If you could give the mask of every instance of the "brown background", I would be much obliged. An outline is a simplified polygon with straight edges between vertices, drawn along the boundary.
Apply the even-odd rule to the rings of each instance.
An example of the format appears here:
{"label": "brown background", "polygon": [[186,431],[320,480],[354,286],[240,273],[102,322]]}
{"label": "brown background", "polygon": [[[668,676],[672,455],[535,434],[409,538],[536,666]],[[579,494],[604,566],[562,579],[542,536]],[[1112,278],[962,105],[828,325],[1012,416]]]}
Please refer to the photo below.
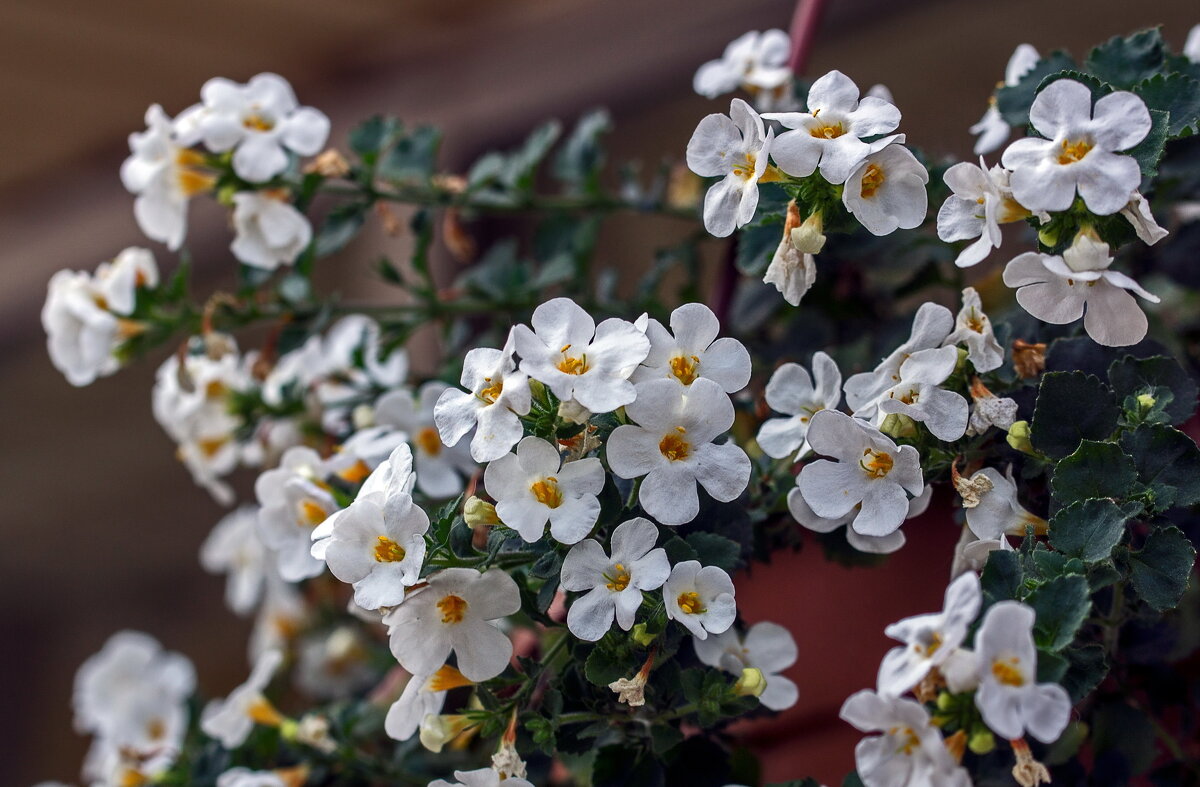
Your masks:
{"label": "brown background", "polygon": [[[689,94],[693,69],[745,30],[788,25],[790,0],[472,0],[354,0],[207,0],[201,4],[152,0],[3,0],[0,9],[0,345],[0,685],[0,785],[75,778],[85,743],[70,731],[70,683],[77,665],[119,627],[145,629],[196,660],[203,690],[220,695],[243,677],[246,627],[220,604],[221,581],[199,571],[196,550],[220,511],[172,460],[172,447],[149,415],[149,392],[158,356],[84,390],[73,389],[49,366],[37,317],[50,274],[62,267],[89,269],[127,245],[144,244],[117,176],[128,132],[140,130],[145,105],[159,101],[172,115],[194,101],[202,81],[217,74],[241,80],[268,69],[290,78],[303,103],[321,107],[333,118],[336,144],[355,120],[378,110],[441,125],[448,132],[444,167],[454,170],[490,144],[509,144],[544,116],[572,117],[596,104],[611,107],[617,122],[616,147],[620,157],[680,156],[697,119],[724,107]],[[1079,55],[1104,37],[1160,22],[1176,47],[1200,14],[1195,2],[924,2],[834,1],[814,45],[811,74],[837,67],[865,87],[884,81],[894,92],[910,142],[931,151],[969,154],[967,127],[979,117],[1014,45],[1026,40],[1044,51],[1061,46]],[[825,566],[811,549],[798,562],[777,565],[743,587],[743,605],[753,621],[756,608],[792,626],[804,655],[791,676],[801,685],[801,702],[761,744],[773,751],[772,780],[811,773],[833,784],[850,765],[854,733],[832,717],[843,696],[873,682],[875,665],[887,646],[879,631],[890,619],[935,608],[945,575],[945,530],[919,536],[888,569],[870,574]],[[228,282],[228,236],[218,212],[197,206],[189,239],[208,284]],[[403,256],[405,239],[385,239],[375,227],[325,277],[347,292],[384,298],[365,269],[372,245]],[[605,239],[604,253],[628,266],[642,265],[665,229],[652,223],[626,224]],[[163,269],[174,267],[163,249],[156,248]]]}

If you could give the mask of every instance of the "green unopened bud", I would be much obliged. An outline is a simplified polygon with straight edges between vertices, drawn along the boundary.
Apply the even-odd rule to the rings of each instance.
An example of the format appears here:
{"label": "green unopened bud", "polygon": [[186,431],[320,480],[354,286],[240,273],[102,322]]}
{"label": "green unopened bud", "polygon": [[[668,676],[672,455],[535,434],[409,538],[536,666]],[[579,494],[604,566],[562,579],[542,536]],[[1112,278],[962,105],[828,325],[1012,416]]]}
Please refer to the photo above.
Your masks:
{"label": "green unopened bud", "polygon": [[1059,236],[1057,230],[1047,227],[1038,231],[1038,239],[1040,243],[1047,247],[1053,247],[1057,245]]}
{"label": "green unopened bud", "polygon": [[936,705],[939,710],[944,711],[949,711],[956,704],[952,695],[948,692],[942,691],[938,696],[936,700]]}
{"label": "green unopened bud", "polygon": [[1033,448],[1030,438],[1031,433],[1030,426],[1028,421],[1015,421],[1009,428],[1007,436],[1007,442],[1013,449],[1029,455],[1036,455],[1037,451]]}
{"label": "green unopened bud", "polygon": [[643,647],[648,647],[657,639],[657,635],[649,633],[645,623],[638,623],[633,628],[630,635],[632,640]]}
{"label": "green unopened bud", "polygon": [[1149,394],[1142,394],[1136,397],[1137,403],[1140,409],[1144,412],[1150,411],[1156,405],[1156,398]]}
{"label": "green unopened bud", "polygon": [[531,378],[528,381],[532,397],[538,400],[545,400],[546,389],[544,384]]}
{"label": "green unopened bud", "polygon": [[967,361],[969,351],[960,345],[957,349],[958,356],[955,369],[955,373],[962,371]]}
{"label": "green unopened bud", "polygon": [[912,437],[917,436],[917,430],[916,423],[911,417],[898,413],[894,413],[887,415],[880,427],[880,431],[893,438]]}
{"label": "green unopened bud", "polygon": [[280,736],[286,741],[292,741],[296,740],[299,729],[299,724],[296,720],[288,718],[282,721],[279,726]]}
{"label": "green unopened bud", "polygon": [[467,524],[473,528],[479,526],[497,525],[501,523],[494,505],[472,495],[464,505],[464,518]]}
{"label": "green unopened bud", "polygon": [[756,668],[749,667],[743,668],[742,673],[733,688],[734,694],[738,696],[751,696],[758,697],[765,691],[766,685],[766,679],[762,672]]}
{"label": "green unopened bud", "polygon": [[993,734],[990,730],[982,729],[977,730],[969,737],[967,745],[970,750],[977,755],[984,755],[994,750],[995,746],[995,739]]}
{"label": "green unopened bud", "polygon": [[217,191],[216,198],[217,202],[223,206],[230,207],[234,207],[234,195],[238,192],[238,188],[234,185],[226,185]]}

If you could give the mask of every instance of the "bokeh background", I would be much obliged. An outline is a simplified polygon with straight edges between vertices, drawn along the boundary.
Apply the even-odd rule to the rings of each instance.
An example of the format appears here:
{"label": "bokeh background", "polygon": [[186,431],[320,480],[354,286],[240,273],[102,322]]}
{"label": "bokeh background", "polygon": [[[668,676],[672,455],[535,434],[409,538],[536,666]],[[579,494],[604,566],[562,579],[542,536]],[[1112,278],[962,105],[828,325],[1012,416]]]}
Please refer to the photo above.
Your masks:
{"label": "bokeh background", "polygon": [[[727,107],[690,94],[691,74],[744,30],[788,26],[792,0],[249,0],[190,3],[145,0],[1,0],[0,10],[0,553],[0,785],[25,785],[45,778],[75,779],[86,743],[71,730],[69,703],[74,669],[117,628],[143,629],[196,660],[202,691],[220,696],[244,677],[246,624],[222,607],[222,579],[201,572],[196,550],[221,511],[173,459],[173,446],[150,417],[149,395],[159,355],[85,389],[71,388],[49,363],[38,318],[48,277],[62,267],[89,269],[126,246],[145,244],[117,175],[128,132],[142,130],[142,113],[154,101],[173,115],[196,100],[201,83],[215,74],[241,80],[268,69],[291,79],[303,103],[320,107],[333,119],[335,146],[356,121],[378,110],[445,128],[444,170],[457,171],[488,147],[512,144],[548,115],[570,120],[591,107],[608,106],[615,119],[614,158],[679,158],[698,118]],[[865,87],[881,81],[893,90],[910,143],[937,154],[969,155],[968,127],[977,119],[1015,44],[1028,41],[1044,52],[1061,46],[1078,55],[1108,36],[1159,23],[1176,48],[1200,15],[1196,0],[1053,2],[1033,0],[833,0],[815,39],[809,73],[839,68]],[[812,774],[835,784],[851,766],[855,732],[835,718],[843,697],[873,683],[885,622],[938,607],[954,531],[909,528],[910,545],[882,571],[827,566],[815,548],[761,570],[740,587],[739,598],[750,622],[769,616],[792,627],[803,655],[790,675],[801,685],[801,703],[772,725],[745,730],[748,741],[767,755],[767,778]],[[402,258],[408,240],[371,228],[322,275],[327,284],[356,297],[387,298],[366,264],[381,249]],[[189,238],[204,287],[228,284],[233,267],[223,215],[195,204]],[[601,250],[631,269],[644,264],[666,228],[633,220],[611,228]],[[160,266],[175,264],[159,246]]]}

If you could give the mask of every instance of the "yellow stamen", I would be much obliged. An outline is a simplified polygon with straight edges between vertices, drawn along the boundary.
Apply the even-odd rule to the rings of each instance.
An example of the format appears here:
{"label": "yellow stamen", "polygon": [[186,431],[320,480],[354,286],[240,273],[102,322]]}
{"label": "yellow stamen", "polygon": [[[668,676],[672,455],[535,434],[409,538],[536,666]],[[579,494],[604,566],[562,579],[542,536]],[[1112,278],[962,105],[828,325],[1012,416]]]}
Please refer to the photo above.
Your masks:
{"label": "yellow stamen", "polygon": [[876,451],[868,448],[864,450],[863,459],[860,459],[860,466],[867,475],[874,478],[883,478],[892,470],[894,463],[892,456],[886,452]]}
{"label": "yellow stamen", "polygon": [[677,604],[684,613],[689,614],[702,614],[707,611],[697,593],[693,591],[689,591],[680,594],[677,598]]}
{"label": "yellow stamen", "polygon": [[442,449],[442,444],[437,429],[430,427],[425,427],[418,432],[416,436],[415,441],[419,449],[425,454],[431,456],[438,456]]}
{"label": "yellow stamen", "polygon": [[757,155],[754,153],[746,153],[741,162],[735,163],[732,167],[732,172],[744,180],[750,180],[755,174]]}
{"label": "yellow stamen", "polygon": [[468,605],[466,601],[457,595],[450,594],[441,599],[436,605],[442,613],[442,623],[454,624],[461,623],[464,618]]}
{"label": "yellow stamen", "polygon": [[564,373],[574,375],[583,375],[589,368],[585,355],[578,358],[566,355],[567,350],[570,349],[571,345],[567,345],[560,350],[563,355],[563,359],[557,364],[557,368]]}
{"label": "yellow stamen", "polygon": [[371,471],[370,467],[363,460],[358,460],[351,466],[338,472],[337,475],[344,480],[350,483],[359,483],[363,481],[370,475]]}
{"label": "yellow stamen", "polygon": [[984,331],[984,325],[982,315],[972,306],[966,319],[967,327],[974,332],[982,334]]}
{"label": "yellow stamen", "polygon": [[155,717],[149,721],[146,727],[146,732],[147,736],[150,740],[155,741],[162,739],[166,733],[166,723],[160,718]]}
{"label": "yellow stamen", "polygon": [[175,153],[176,175],[176,182],[181,192],[188,198],[211,191],[215,187],[217,180],[216,176],[202,169],[205,163],[204,155],[190,149],[182,148]]}
{"label": "yellow stamen", "polygon": [[503,389],[503,384],[501,380],[493,381],[491,377],[487,377],[483,381],[490,384],[479,391],[479,397],[486,403],[490,405],[495,403],[500,397]]}
{"label": "yellow stamen", "polygon": [[532,484],[530,488],[531,491],[538,502],[552,509],[556,509],[563,504],[563,496],[559,488],[555,477],[551,476],[543,479]]}
{"label": "yellow stamen", "polygon": [[257,113],[253,113],[244,117],[242,122],[244,127],[248,129],[263,132],[272,130],[275,124],[272,120]]}
{"label": "yellow stamen", "polygon": [[298,524],[315,527],[325,521],[328,516],[328,514],[322,506],[310,500],[306,499],[300,503],[299,519]]}
{"label": "yellow stamen", "polygon": [[910,727],[894,727],[889,730],[889,734],[901,740],[895,752],[900,753],[910,757],[914,752],[920,748],[920,739]]}
{"label": "yellow stamen", "polygon": [[669,363],[672,375],[685,385],[690,385],[698,377],[697,368],[700,362],[699,358],[695,355],[689,356],[684,356],[680,355],[671,359]]}
{"label": "yellow stamen", "polygon": [[627,588],[631,580],[631,574],[622,563],[616,563],[613,567],[612,574],[602,574],[603,578],[607,580],[606,586],[610,591],[617,592],[621,592]]}
{"label": "yellow stamen", "polygon": [[378,544],[374,550],[375,558],[377,562],[398,562],[403,561],[406,555],[406,550],[393,540],[386,536],[380,535],[378,538]]}
{"label": "yellow stamen", "polygon": [[1019,663],[1019,658],[1013,657],[1007,661],[999,660],[994,661],[991,669],[994,677],[1000,684],[1016,687],[1022,687],[1025,683],[1025,679],[1023,675],[1017,667]]}
{"label": "yellow stamen", "polygon": [[197,441],[197,446],[203,456],[210,459],[216,455],[229,441],[230,437],[221,437],[219,438],[202,439]]}
{"label": "yellow stamen", "polygon": [[841,123],[828,123],[810,128],[810,135],[815,138],[832,139],[838,138],[846,133]]}
{"label": "yellow stamen", "polygon": [[885,181],[884,170],[875,164],[870,164],[863,175],[861,182],[861,197],[865,199],[872,198]]}
{"label": "yellow stamen", "polygon": [[681,437],[675,434],[667,434],[661,440],[659,446],[660,452],[667,458],[672,461],[679,461],[687,458],[690,454],[690,444]]}
{"label": "yellow stamen", "polygon": [[206,398],[213,399],[222,398],[228,391],[227,386],[220,380],[209,381],[205,388],[205,392]]}
{"label": "yellow stamen", "polygon": [[929,642],[924,644],[918,643],[914,643],[913,648],[917,653],[927,658],[931,657],[943,644],[943,640],[939,632],[933,632],[930,636]]}
{"label": "yellow stamen", "polygon": [[1064,139],[1062,143],[1062,150],[1058,157],[1058,164],[1065,165],[1077,162],[1083,159],[1094,146],[1086,139],[1072,141]]}

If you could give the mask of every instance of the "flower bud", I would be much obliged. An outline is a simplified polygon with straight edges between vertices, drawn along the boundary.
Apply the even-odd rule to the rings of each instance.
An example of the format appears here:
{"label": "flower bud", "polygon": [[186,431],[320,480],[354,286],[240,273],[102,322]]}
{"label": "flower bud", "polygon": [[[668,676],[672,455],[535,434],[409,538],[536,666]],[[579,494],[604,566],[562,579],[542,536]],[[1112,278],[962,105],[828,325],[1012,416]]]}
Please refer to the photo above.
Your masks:
{"label": "flower bud", "polygon": [[1041,244],[1047,247],[1054,247],[1058,242],[1058,232],[1048,227],[1046,227],[1039,230],[1038,235],[1038,239]]}
{"label": "flower bud", "polygon": [[428,750],[434,753],[440,753],[444,746],[471,725],[470,717],[463,715],[448,714],[444,715],[428,714],[423,719],[420,726],[419,737],[421,744]]}
{"label": "flower bud", "polygon": [[766,685],[766,680],[761,670],[751,667],[743,668],[742,673],[733,688],[733,693],[738,696],[751,696],[758,697],[765,691]]}
{"label": "flower bud", "polygon": [[1030,440],[1031,429],[1028,421],[1015,421],[1009,428],[1007,436],[1007,442],[1013,449],[1029,455],[1037,455],[1037,451],[1033,447]]}
{"label": "flower bud", "polygon": [[1140,394],[1136,399],[1138,405],[1142,412],[1148,412],[1156,405],[1156,398],[1149,394]]}
{"label": "flower bud", "polygon": [[219,204],[230,208],[234,207],[234,196],[239,190],[237,186],[231,184],[222,187],[217,191],[216,200]]}
{"label": "flower bud", "polygon": [[632,640],[643,647],[647,647],[657,639],[657,635],[649,633],[645,623],[638,623],[633,628],[630,635]]}
{"label": "flower bud", "polygon": [[893,438],[910,437],[916,436],[917,432],[916,423],[911,417],[898,413],[893,413],[886,416],[880,427],[880,431]]}
{"label": "flower bud", "polygon": [[989,730],[981,728],[976,730],[969,738],[967,744],[969,749],[975,754],[980,755],[984,755],[992,751],[995,747],[995,739],[993,733]]}
{"label": "flower bud", "polygon": [[498,516],[494,505],[483,500],[476,496],[471,496],[464,505],[464,518],[469,527],[487,526],[501,524]]}
{"label": "flower bud", "polygon": [[800,253],[816,255],[821,251],[826,241],[826,237],[823,231],[823,214],[819,211],[812,214],[798,227],[791,231],[791,243]]}
{"label": "flower bud", "polygon": [[942,711],[949,711],[956,704],[953,695],[948,692],[941,692],[936,699],[936,707]]}

